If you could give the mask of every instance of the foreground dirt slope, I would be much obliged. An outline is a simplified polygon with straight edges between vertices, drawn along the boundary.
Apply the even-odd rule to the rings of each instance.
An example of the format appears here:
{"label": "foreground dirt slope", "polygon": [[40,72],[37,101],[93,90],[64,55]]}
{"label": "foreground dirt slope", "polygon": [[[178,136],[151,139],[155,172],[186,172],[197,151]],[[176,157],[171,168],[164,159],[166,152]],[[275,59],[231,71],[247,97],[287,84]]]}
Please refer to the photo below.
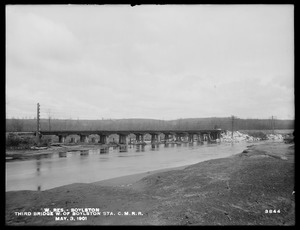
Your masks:
{"label": "foreground dirt slope", "polygon": [[[146,225],[288,225],[294,225],[295,221],[294,182],[294,149],[292,145],[274,142],[250,147],[245,151],[232,157],[213,160],[199,163],[180,170],[174,170],[150,175],[132,184],[122,184],[114,186],[105,186],[97,184],[73,184],[40,192],[26,191],[6,192],[6,222],[10,225]],[[68,209],[73,208],[98,208],[102,211],[114,212],[114,216],[89,216],[86,221],[55,221],[53,217],[38,217],[14,216],[15,211],[38,211],[42,208],[61,208]],[[117,216],[118,211],[142,212],[144,216]],[[265,210],[280,210],[280,213],[265,213]]]}

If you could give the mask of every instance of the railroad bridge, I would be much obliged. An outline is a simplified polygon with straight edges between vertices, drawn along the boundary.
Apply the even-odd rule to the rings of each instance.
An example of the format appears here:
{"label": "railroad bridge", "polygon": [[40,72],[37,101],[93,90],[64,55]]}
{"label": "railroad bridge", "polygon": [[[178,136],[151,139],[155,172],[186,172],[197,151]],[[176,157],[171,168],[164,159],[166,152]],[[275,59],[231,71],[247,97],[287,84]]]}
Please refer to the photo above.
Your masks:
{"label": "railroad bridge", "polygon": [[[72,135],[78,135],[80,138],[80,142],[89,143],[89,135],[98,135],[99,137],[98,143],[104,144],[108,144],[108,137],[113,134],[119,135],[119,144],[123,144],[126,145],[131,142],[129,135],[134,134],[136,138],[136,143],[145,143],[144,138],[146,134],[151,134],[151,143],[155,144],[161,142],[160,138],[161,134],[164,134],[164,138],[163,142],[167,143],[170,139],[177,142],[183,142],[181,141],[192,142],[197,141],[201,142],[205,140],[210,141],[214,141],[221,138],[220,134],[225,130],[217,129],[212,130],[128,130],[108,131],[102,130],[76,131],[39,131],[39,137],[46,135],[55,135],[59,137],[59,142],[63,144],[66,140],[66,137]],[[92,139],[94,143],[96,139]]]}

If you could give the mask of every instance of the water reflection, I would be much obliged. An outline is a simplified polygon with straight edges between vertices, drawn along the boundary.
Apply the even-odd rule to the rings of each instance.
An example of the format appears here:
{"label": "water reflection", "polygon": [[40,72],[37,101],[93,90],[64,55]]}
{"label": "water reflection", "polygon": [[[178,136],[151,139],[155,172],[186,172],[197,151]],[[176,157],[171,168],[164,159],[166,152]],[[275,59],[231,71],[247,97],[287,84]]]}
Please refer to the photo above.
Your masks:
{"label": "water reflection", "polygon": [[37,156],[36,161],[36,168],[37,184],[38,184],[37,191],[41,191],[40,179],[41,173],[41,169],[42,165],[41,158],[42,158],[41,156]]}
{"label": "water reflection", "polygon": [[188,143],[184,142],[181,144],[181,147],[187,147],[188,145]]}
{"label": "water reflection", "polygon": [[41,161],[39,160],[36,161],[37,171],[37,172],[38,177],[41,173],[40,171],[41,165]]}
{"label": "water reflection", "polygon": [[59,152],[59,156],[60,158],[65,157],[67,157],[67,153],[65,152]]}
{"label": "water reflection", "polygon": [[119,152],[127,152],[128,150],[126,145],[122,145],[124,146],[120,146]]}
{"label": "water reflection", "polygon": [[100,150],[100,154],[107,154],[109,152],[109,148],[107,147],[102,148]]}
{"label": "water reflection", "polygon": [[141,150],[141,149],[140,145],[136,145],[136,152],[140,152]]}
{"label": "water reflection", "polygon": [[89,154],[89,150],[81,150],[80,153],[80,155],[88,155]]}
{"label": "water reflection", "polygon": [[151,150],[154,151],[158,151],[159,149],[159,144],[151,144]]}
{"label": "water reflection", "polygon": [[166,143],[165,142],[164,147],[168,148],[169,147],[174,148],[176,144],[174,143]]}
{"label": "water reflection", "polygon": [[144,152],[145,150],[145,145],[136,145],[136,152]]}
{"label": "water reflection", "polygon": [[[40,191],[58,186],[85,181],[93,182],[109,178],[137,173],[140,173],[142,168],[146,170],[155,170],[159,168],[174,167],[183,165],[192,164],[205,160],[228,156],[235,153],[241,152],[247,144],[231,143],[206,143],[197,142],[192,145],[189,143],[183,143],[180,145],[173,143],[141,145],[132,145],[132,147],[121,146],[115,147],[102,146],[97,149],[90,150],[82,155],[80,150],[69,152],[63,151],[45,156],[37,156],[34,160],[6,162],[7,176],[7,184],[6,191],[32,189]],[[73,176],[80,171],[86,172],[78,177]],[[119,154],[119,152],[129,152],[125,154]],[[95,170],[100,173],[95,174]],[[185,144],[188,147],[184,148]]]}

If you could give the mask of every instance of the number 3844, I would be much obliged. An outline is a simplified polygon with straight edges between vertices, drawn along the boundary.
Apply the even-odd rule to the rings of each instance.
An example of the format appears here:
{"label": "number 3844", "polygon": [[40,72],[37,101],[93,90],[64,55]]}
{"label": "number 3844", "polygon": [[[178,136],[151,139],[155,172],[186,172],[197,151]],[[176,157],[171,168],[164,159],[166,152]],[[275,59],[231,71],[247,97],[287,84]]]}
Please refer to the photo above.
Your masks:
{"label": "number 3844", "polygon": [[280,209],[276,210],[275,208],[274,210],[268,209],[270,210],[267,209],[266,208],[265,213],[280,213]]}

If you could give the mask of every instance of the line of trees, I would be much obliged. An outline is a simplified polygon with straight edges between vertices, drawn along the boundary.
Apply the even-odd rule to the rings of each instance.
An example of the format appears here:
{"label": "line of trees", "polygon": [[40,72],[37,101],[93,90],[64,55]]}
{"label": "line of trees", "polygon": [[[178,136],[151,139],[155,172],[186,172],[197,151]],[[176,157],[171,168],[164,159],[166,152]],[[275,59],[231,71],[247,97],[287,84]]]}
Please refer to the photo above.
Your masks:
{"label": "line of trees", "polygon": [[[128,119],[106,120],[72,120],[52,119],[49,123],[49,119],[41,119],[40,121],[41,131],[58,130],[106,130],[110,131],[119,130],[181,130],[208,129],[214,129],[218,128],[227,130],[231,130],[232,126],[232,120],[231,116],[226,118],[194,118],[173,120],[169,121],[150,119]],[[294,120],[274,120],[274,123],[268,119],[244,119],[234,118],[234,130],[271,130],[274,124],[274,129],[294,129]],[[6,119],[6,132],[35,132],[37,123],[36,119]]]}

